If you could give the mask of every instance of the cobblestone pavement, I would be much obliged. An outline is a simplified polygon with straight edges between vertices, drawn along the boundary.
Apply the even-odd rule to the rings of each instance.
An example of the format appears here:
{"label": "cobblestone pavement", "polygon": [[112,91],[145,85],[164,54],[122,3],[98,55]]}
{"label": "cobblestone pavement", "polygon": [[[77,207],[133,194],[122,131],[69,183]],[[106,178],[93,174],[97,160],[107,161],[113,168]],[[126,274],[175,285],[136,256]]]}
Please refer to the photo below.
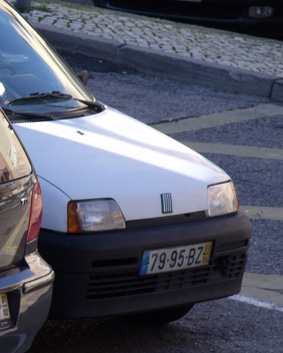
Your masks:
{"label": "cobblestone pavement", "polygon": [[175,53],[183,57],[226,66],[243,69],[275,76],[277,78],[283,77],[283,47],[282,42],[275,40],[255,37],[226,31],[211,29],[199,26],[179,23],[163,20],[97,8],[93,6],[91,1],[85,0],[82,4],[55,0],[51,2],[45,1],[34,1],[30,12],[23,14],[32,24],[41,24],[61,28],[75,32],[79,32],[104,39],[110,39],[119,43],[137,46],[143,48],[151,48],[167,53]]}

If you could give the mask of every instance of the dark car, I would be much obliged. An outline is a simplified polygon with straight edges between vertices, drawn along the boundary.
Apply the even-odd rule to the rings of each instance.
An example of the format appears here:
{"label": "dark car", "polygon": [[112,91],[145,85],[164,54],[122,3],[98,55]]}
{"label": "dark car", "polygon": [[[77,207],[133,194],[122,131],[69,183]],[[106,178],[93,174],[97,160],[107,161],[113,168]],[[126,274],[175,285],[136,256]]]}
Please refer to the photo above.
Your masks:
{"label": "dark car", "polygon": [[10,123],[5,117],[0,109],[0,231],[0,353],[18,353],[25,352],[30,346],[34,337],[47,318],[51,302],[54,272],[39,255],[37,249],[37,244],[41,221],[42,207],[41,189],[34,170],[27,156]]}
{"label": "dark car", "polygon": [[188,21],[191,23],[198,23],[211,24],[213,23],[227,25],[241,25],[282,24],[283,18],[283,2],[280,0],[93,0],[94,5],[100,7],[116,10],[122,10],[140,14],[181,21]]}

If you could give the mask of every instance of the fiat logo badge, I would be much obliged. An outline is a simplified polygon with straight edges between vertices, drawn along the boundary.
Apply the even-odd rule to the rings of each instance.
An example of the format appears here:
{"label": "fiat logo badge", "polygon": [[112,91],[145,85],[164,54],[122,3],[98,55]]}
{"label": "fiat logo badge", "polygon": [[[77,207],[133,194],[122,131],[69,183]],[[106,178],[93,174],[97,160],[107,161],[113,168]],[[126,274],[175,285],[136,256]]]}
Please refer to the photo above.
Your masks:
{"label": "fiat logo badge", "polygon": [[171,193],[163,193],[165,194],[161,194],[161,198],[162,212],[164,214],[168,213],[172,213],[173,211],[172,197]]}

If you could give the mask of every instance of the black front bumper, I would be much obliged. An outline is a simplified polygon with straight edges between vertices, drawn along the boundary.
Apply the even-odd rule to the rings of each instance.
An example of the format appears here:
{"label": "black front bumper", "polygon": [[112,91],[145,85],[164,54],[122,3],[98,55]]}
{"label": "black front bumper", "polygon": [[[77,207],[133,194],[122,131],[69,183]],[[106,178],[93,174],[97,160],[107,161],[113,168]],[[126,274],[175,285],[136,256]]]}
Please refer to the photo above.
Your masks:
{"label": "black front bumper", "polygon": [[[123,231],[109,232],[84,235],[69,235],[46,230],[42,230],[40,236],[39,250],[43,257],[51,264],[56,274],[51,312],[50,316],[65,318],[79,318],[121,315],[196,303],[232,295],[240,291],[250,240],[251,228],[250,221],[241,212],[233,215],[211,219],[198,220],[184,223],[128,229]],[[146,250],[202,243],[206,241],[212,241],[213,245],[210,262],[207,266],[145,276],[139,275],[143,252]]]}

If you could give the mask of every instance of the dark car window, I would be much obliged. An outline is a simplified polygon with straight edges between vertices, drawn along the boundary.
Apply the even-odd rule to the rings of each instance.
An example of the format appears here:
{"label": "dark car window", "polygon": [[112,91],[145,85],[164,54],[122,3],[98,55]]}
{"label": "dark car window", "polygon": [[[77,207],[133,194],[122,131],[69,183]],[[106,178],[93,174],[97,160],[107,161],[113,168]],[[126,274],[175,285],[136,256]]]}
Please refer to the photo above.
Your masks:
{"label": "dark car window", "polygon": [[84,104],[76,100],[64,98],[53,99],[44,97],[44,99],[22,100],[13,104],[8,104],[13,101],[23,98],[35,93],[43,93],[58,92],[79,99],[89,101],[93,101],[94,97],[68,66],[52,48],[44,42],[37,32],[27,25],[20,15],[16,11],[12,12],[6,7],[5,3],[1,3],[0,14],[0,105],[4,108],[17,112],[28,111],[39,112],[43,113],[50,112],[64,111],[85,106]]}
{"label": "dark car window", "polygon": [[0,139],[1,143],[0,156],[0,184],[24,177],[30,174],[32,170],[30,163],[21,145],[14,132],[10,127],[10,125],[1,112],[0,117]]}

